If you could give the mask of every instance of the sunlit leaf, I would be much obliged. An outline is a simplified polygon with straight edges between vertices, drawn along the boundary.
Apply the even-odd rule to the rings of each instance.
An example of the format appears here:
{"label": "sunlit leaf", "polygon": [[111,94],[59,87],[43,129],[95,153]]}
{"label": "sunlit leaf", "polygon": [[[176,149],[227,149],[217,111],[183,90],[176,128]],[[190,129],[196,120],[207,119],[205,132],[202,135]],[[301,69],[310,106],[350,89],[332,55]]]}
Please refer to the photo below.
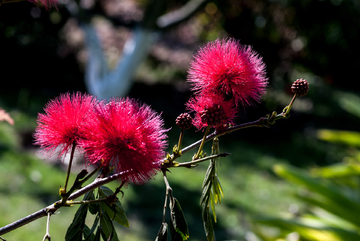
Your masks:
{"label": "sunlit leaf", "polygon": [[215,205],[215,200],[214,196],[212,192],[210,192],[210,196],[211,206],[213,214],[215,224],[217,222],[216,218]]}
{"label": "sunlit leaf", "polygon": [[313,202],[317,202],[316,205],[320,205],[321,204],[323,208],[330,212],[340,216],[352,223],[360,227],[358,215],[353,215],[360,213],[360,206],[359,202],[355,202],[348,197],[343,194],[341,189],[337,186],[327,181],[312,177],[304,171],[298,168],[282,165],[275,165],[274,170],[276,174],[292,182],[306,186],[310,190],[314,191],[314,194],[318,195],[317,200],[313,200]]}
{"label": "sunlit leaf", "polygon": [[360,132],[350,131],[331,130],[327,129],[322,129],[317,131],[317,138],[318,138],[325,141],[336,143],[344,144],[349,146],[360,147]]}
{"label": "sunlit leaf", "polygon": [[[224,198],[224,194],[222,186],[220,181],[217,175],[217,174],[215,176],[217,189],[218,189],[220,194],[219,197],[220,195],[223,199]],[[221,204],[221,198],[220,198],[219,202],[220,201]]]}
{"label": "sunlit leaf", "polygon": [[312,175],[325,178],[347,177],[356,175],[356,176],[360,175],[360,163],[338,163],[332,165],[320,168],[315,168],[311,170]]}
{"label": "sunlit leaf", "polygon": [[296,232],[303,238],[300,240],[325,241],[334,241],[355,240],[360,240],[359,234],[354,231],[345,230],[345,229],[331,227],[325,226],[314,226],[306,225],[298,221],[288,219],[272,218],[264,218],[256,220],[260,223],[269,225],[281,228],[283,230],[287,230],[290,232]]}

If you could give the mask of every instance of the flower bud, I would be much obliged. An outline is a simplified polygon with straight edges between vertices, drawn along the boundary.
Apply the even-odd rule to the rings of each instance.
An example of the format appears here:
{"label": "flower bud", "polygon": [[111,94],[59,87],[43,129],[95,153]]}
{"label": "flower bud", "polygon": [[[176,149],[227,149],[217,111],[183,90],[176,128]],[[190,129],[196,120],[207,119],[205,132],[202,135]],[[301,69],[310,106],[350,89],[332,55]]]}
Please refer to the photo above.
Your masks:
{"label": "flower bud", "polygon": [[293,93],[298,95],[300,97],[306,95],[308,92],[309,87],[309,83],[304,79],[298,79],[292,84],[291,89]]}
{"label": "flower bud", "polygon": [[220,105],[215,105],[215,106],[208,108],[203,111],[202,111],[200,116],[203,123],[207,123],[210,126],[216,126],[222,124],[223,124],[224,120],[225,114],[224,110],[222,109]]}
{"label": "flower bud", "polygon": [[186,113],[183,113],[179,115],[176,119],[176,125],[180,126],[179,127],[179,128],[184,129],[188,129],[192,127],[193,126],[192,121],[192,116],[191,118],[190,114]]}

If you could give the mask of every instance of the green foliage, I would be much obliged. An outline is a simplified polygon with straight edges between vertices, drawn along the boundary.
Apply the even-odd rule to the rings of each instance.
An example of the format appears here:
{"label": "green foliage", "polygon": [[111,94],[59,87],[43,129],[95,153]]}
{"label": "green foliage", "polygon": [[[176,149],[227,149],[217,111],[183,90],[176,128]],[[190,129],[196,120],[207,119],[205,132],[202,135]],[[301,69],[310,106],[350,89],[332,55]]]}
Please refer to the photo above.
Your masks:
{"label": "green foliage", "polygon": [[[188,226],[185,219],[184,215],[179,202],[176,198],[173,198],[171,210],[171,214],[170,219],[171,217],[170,227],[171,225],[172,240],[177,240],[179,239],[173,237],[177,237],[179,233],[181,238],[181,239],[178,240],[186,240],[189,238],[189,233]],[[174,233],[176,232],[177,234]]]}
{"label": "green foliage", "polygon": [[[108,200],[115,200],[111,197],[115,194],[112,190],[105,186],[98,187],[98,199],[96,199],[92,191],[87,193],[84,197],[83,201],[94,201],[99,200],[99,202],[93,202],[81,204],[74,217],[73,221],[69,227],[66,234],[65,240],[86,241],[95,241],[100,240],[100,236],[104,240],[119,241],[113,222],[114,221],[126,227],[129,227],[129,223],[125,214],[125,212],[121,204],[118,199],[113,203],[108,204]],[[91,214],[96,216],[91,229],[85,224],[88,209]],[[94,235],[95,229],[96,233]]]}
{"label": "green foliage", "polygon": [[[278,236],[273,239],[282,237],[292,232],[297,232],[303,240],[326,240],[330,241],[341,240],[360,240],[360,224],[358,221],[358,214],[360,210],[360,201],[359,203],[360,192],[358,188],[360,184],[360,178],[349,173],[345,178],[356,178],[358,186],[355,188],[348,186],[347,183],[339,179],[333,181],[328,173],[331,172],[332,167],[326,167],[327,171],[326,177],[313,175],[309,172],[298,168],[284,165],[275,165],[274,170],[276,174],[290,182],[297,184],[306,188],[310,193],[303,193],[297,195],[300,200],[310,205],[309,212],[304,214],[299,217],[287,219],[283,218],[265,218],[257,220],[259,223],[280,228],[283,232]],[[322,174],[321,168],[317,168],[313,173]],[[274,240],[268,237],[268,240]],[[334,168],[337,169],[338,165]]]}
{"label": "green foliage", "polygon": [[[85,226],[85,222],[89,205],[87,204],[81,204],[76,213],[73,220],[68,229],[65,236],[65,240],[68,241],[82,241],[83,229],[84,231]],[[85,195],[83,200],[90,200],[92,196],[92,192],[90,192]]]}
{"label": "green foliage", "polygon": [[317,137],[322,140],[335,143],[345,144],[350,146],[359,147],[360,147],[360,132],[348,131],[330,130],[326,129],[322,129],[322,130],[317,131]]}
{"label": "green foliage", "polygon": [[[209,209],[211,205],[211,207],[215,223],[216,221],[215,203],[221,203],[221,197],[224,197],[222,187],[219,179],[217,174],[216,159],[211,159],[209,166],[206,172],[202,187],[203,191],[200,200],[200,205],[202,208],[202,217],[206,236],[208,241],[215,240],[215,236],[212,221],[210,215]],[[212,148],[212,155],[219,154],[219,142],[218,138],[214,138]]]}
{"label": "green foliage", "polygon": [[[351,149],[350,156],[343,159],[343,162],[320,168],[314,168],[310,171],[308,171],[286,165],[274,165],[274,172],[284,179],[301,187],[305,187],[307,191],[296,195],[299,200],[308,205],[308,211],[296,217],[288,218],[263,218],[258,220],[259,223],[275,227],[280,228],[281,232],[273,236],[266,235],[257,228],[255,228],[258,235],[264,240],[274,240],[285,237],[292,232],[298,234],[301,240],[325,240],[329,241],[352,240],[360,240],[360,225],[358,217],[360,210],[360,153],[356,148],[360,147],[360,132],[350,131],[323,129],[319,129],[316,134],[317,138],[321,140],[333,143],[341,144]],[[360,98],[352,94],[344,94],[342,93],[339,98],[339,105],[345,110],[356,116],[360,117],[360,107],[359,109]]]}
{"label": "green foliage", "polygon": [[[101,202],[101,206],[102,210],[106,212],[108,216],[112,218],[114,220],[121,225],[125,227],[129,227],[129,223],[124,210],[118,199],[113,205],[109,205],[109,204],[105,202]],[[101,186],[99,189],[99,194],[100,198],[105,198],[114,194],[111,189],[105,186]]]}

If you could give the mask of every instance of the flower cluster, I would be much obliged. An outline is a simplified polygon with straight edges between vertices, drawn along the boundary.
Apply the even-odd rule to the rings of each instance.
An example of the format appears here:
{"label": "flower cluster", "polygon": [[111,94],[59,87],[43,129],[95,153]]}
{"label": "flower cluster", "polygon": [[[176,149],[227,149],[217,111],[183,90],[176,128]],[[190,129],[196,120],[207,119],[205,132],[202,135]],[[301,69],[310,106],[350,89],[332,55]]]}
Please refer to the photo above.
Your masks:
{"label": "flower cluster", "polygon": [[65,94],[49,102],[45,108],[45,114],[39,114],[38,121],[38,125],[35,131],[35,144],[40,145],[46,153],[53,154],[54,150],[58,149],[58,156],[68,153],[72,147],[76,147],[85,152],[85,156],[88,163],[94,164],[98,163],[106,167],[115,166],[117,172],[124,172],[123,179],[133,183],[140,184],[150,179],[160,168],[161,159],[164,155],[164,150],[166,146],[166,137],[163,121],[159,115],[146,105],[142,105],[133,99],[127,98],[112,99],[107,103],[104,101],[99,101],[89,95],[78,93],[74,94]]}
{"label": "flower cluster", "polygon": [[213,127],[218,128],[228,124],[232,124],[236,116],[238,104],[242,104],[245,108],[246,105],[251,105],[255,102],[259,102],[261,97],[265,93],[268,82],[266,76],[265,65],[262,59],[251,47],[240,44],[240,42],[234,39],[216,40],[207,44],[199,50],[190,64],[190,68],[188,72],[188,80],[192,86],[192,90],[195,91],[195,96],[190,99],[187,104],[188,109],[195,112],[194,125],[199,129],[207,127]]}

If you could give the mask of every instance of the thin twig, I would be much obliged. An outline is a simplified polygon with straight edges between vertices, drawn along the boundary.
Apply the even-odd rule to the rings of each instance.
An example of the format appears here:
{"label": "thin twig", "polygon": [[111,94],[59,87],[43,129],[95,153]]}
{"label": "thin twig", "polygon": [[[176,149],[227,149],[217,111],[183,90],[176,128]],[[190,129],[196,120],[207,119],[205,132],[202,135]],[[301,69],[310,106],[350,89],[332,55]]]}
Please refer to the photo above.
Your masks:
{"label": "thin twig", "polygon": [[46,229],[46,233],[43,239],[43,241],[47,240],[50,241],[51,241],[51,239],[49,231],[50,218],[51,214],[52,213],[48,212],[47,224]]}
{"label": "thin twig", "polygon": [[229,153],[219,153],[221,154],[217,154],[209,156],[199,159],[194,160],[189,162],[180,163],[175,167],[192,167],[198,163],[206,161],[210,159],[216,158],[219,157],[225,157],[231,154]]}
{"label": "thin twig", "polygon": [[67,201],[67,205],[80,204],[85,204],[98,203],[103,202],[107,200],[106,198],[102,198],[104,199],[90,200],[74,201]]}
{"label": "thin twig", "polygon": [[164,178],[164,180],[166,187],[166,191],[164,207],[163,214],[163,219],[162,223],[165,223],[166,210],[167,206],[167,200],[170,195],[170,206],[171,206],[173,201],[172,200],[173,196],[172,198],[172,189],[167,179],[166,172],[166,170],[162,170]]}

